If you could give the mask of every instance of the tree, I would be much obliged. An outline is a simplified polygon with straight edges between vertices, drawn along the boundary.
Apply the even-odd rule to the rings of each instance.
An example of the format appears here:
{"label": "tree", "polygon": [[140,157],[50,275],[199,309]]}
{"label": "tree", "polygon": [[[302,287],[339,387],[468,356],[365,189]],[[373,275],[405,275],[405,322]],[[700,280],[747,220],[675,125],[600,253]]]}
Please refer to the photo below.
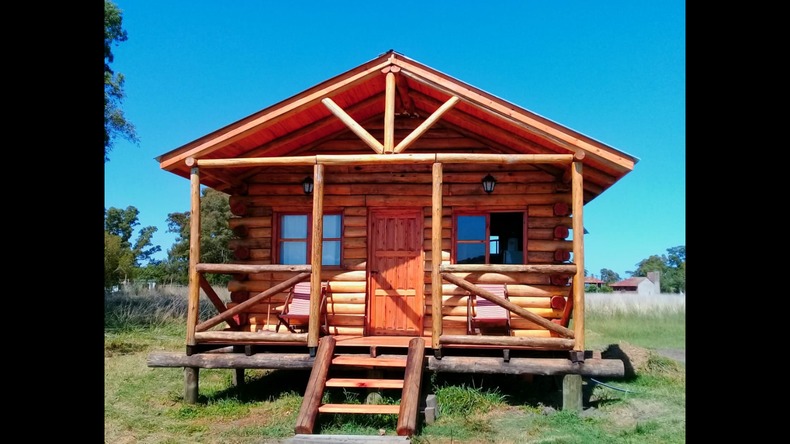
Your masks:
{"label": "tree", "polygon": [[[203,188],[200,203],[201,240],[200,249],[200,263],[229,263],[232,258],[232,253],[228,246],[229,240],[235,236],[228,225],[228,220],[231,216],[228,195],[210,188]],[[190,234],[190,212],[168,213],[168,232],[178,234],[175,244],[168,250],[168,261],[176,282],[184,284],[188,283],[188,274]],[[230,276],[221,274],[209,274],[205,277],[212,284],[225,284],[230,280]]]}
{"label": "tree", "polygon": [[[137,239],[133,244],[131,240],[136,228],[139,224],[139,210],[133,206],[128,206],[125,210],[113,207],[105,210],[105,286],[111,286],[119,281],[134,277],[140,266],[140,262],[150,260],[153,255],[161,250],[160,246],[152,244],[152,236],[157,231],[156,227],[151,226],[140,229]],[[108,279],[108,273],[115,274],[113,278]]]}
{"label": "tree", "polygon": [[600,279],[607,284],[611,284],[617,282],[621,280],[620,276],[612,270],[606,268],[600,269]]}
{"label": "tree", "polygon": [[646,277],[648,272],[657,271],[660,273],[660,291],[663,293],[676,293],[685,291],[685,246],[678,246],[667,249],[668,255],[653,255],[648,258],[641,261],[637,264],[637,270],[633,272],[629,272],[633,276],[637,276]]}
{"label": "tree", "polygon": [[122,25],[122,12],[111,0],[105,0],[104,9],[104,111],[105,124],[104,149],[105,162],[109,161],[108,153],[112,150],[115,139],[119,136],[138,145],[139,141],[134,125],[127,121],[121,106],[121,102],[125,97],[124,87],[125,79],[122,73],[115,73],[109,65],[115,60],[111,47],[127,40],[128,36]]}
{"label": "tree", "polygon": [[104,284],[105,288],[110,288],[125,279],[132,271],[131,251],[122,247],[122,241],[120,237],[109,233],[105,231],[104,236]]}

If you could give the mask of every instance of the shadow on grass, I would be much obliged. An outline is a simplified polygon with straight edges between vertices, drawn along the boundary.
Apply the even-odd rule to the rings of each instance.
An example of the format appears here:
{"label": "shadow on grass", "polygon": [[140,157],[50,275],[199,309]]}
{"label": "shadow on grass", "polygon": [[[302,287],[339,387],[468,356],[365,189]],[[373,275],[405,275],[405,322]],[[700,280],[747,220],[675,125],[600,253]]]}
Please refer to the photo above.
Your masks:
{"label": "shadow on grass", "polygon": [[302,396],[305,391],[310,374],[310,370],[289,369],[291,370],[271,370],[259,376],[255,375],[247,375],[243,384],[230,387],[207,396],[199,395],[199,402],[204,403],[228,399],[236,399],[242,402],[253,402],[270,401],[279,398],[283,395],[294,392]]}

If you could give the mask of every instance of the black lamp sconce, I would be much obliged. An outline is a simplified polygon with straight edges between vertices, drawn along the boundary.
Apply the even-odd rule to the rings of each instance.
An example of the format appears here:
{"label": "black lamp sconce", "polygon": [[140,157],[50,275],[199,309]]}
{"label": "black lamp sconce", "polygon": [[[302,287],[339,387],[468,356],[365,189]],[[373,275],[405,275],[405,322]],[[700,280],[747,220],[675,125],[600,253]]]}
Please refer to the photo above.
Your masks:
{"label": "black lamp sconce", "polygon": [[308,176],[303,179],[302,184],[304,193],[308,195],[312,194],[314,186],[314,182],[313,178]]}
{"label": "black lamp sconce", "polygon": [[482,185],[485,192],[489,194],[493,192],[494,188],[495,188],[496,180],[491,174],[487,174],[482,180]]}

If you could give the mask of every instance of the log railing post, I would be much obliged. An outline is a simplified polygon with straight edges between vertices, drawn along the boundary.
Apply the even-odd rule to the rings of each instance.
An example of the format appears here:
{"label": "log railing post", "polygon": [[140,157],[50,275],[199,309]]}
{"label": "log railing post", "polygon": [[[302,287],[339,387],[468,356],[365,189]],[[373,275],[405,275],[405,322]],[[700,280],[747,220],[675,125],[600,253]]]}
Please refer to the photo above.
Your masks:
{"label": "log railing post", "polygon": [[[200,179],[199,170],[195,165],[190,169],[191,197],[190,225],[189,256],[189,264],[188,277],[189,281],[188,298],[187,329],[186,346],[192,346],[196,345],[195,334],[198,321],[200,288],[199,279],[199,275],[196,267],[200,260]],[[195,162],[191,158],[186,161],[188,165]]]}
{"label": "log railing post", "polygon": [[573,259],[577,268],[573,280],[573,315],[575,344],[573,349],[579,351],[585,349],[584,324],[585,309],[584,298],[584,238],[583,215],[583,165],[581,160],[575,160],[571,166],[572,219],[573,237]]}
{"label": "log railing post", "polygon": [[442,333],[442,277],[440,271],[442,259],[442,173],[442,164],[437,162],[432,165],[432,213],[431,236],[432,259],[431,276],[432,318],[432,347],[435,352],[440,350],[440,343],[439,339]]}
{"label": "log railing post", "polygon": [[323,203],[324,181],[324,166],[317,163],[314,167],[314,172],[313,207],[312,212],[313,220],[312,224],[311,285],[310,310],[308,332],[308,348],[314,351],[318,347],[320,331],[321,312],[321,282],[322,260],[323,232]]}

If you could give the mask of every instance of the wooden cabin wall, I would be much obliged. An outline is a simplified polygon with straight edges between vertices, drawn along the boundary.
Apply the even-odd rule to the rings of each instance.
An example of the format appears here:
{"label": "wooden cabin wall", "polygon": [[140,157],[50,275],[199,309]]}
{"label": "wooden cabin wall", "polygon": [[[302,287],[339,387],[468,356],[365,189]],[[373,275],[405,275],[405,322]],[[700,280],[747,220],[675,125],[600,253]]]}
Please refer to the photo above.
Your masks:
{"label": "wooden cabin wall", "polygon": [[[431,335],[431,306],[433,286],[430,281],[431,259],[431,165],[398,166],[396,171],[389,165],[371,165],[362,167],[330,166],[325,169],[324,206],[325,214],[339,209],[343,213],[342,268],[322,267],[321,279],[328,283],[327,299],[328,323],[332,334],[363,334],[365,309],[367,252],[368,207],[397,206],[421,206],[424,214],[424,335]],[[443,175],[442,264],[451,264],[452,216],[454,208],[517,211],[526,210],[527,234],[525,257],[528,264],[547,264],[568,263],[573,245],[567,235],[572,225],[570,212],[571,194],[553,176],[529,165],[510,165],[506,171],[502,165],[447,165]],[[238,237],[229,243],[238,264],[272,264],[273,216],[280,211],[312,211],[312,197],[303,193],[300,180],[312,174],[312,169],[294,172],[295,167],[288,170],[269,170],[248,178],[247,195],[231,195],[230,202],[234,216],[228,223]],[[567,277],[522,273],[455,273],[470,282],[507,284],[510,301],[548,319],[560,318],[563,312],[549,307],[552,296],[570,297],[570,287]],[[466,291],[445,282],[441,287],[443,303],[443,331],[447,334],[466,334]],[[297,274],[293,272],[236,275],[228,285],[234,305]],[[253,307],[241,316],[245,330],[274,330],[277,323],[276,311],[280,309],[287,295],[283,292]],[[510,333],[515,336],[550,336],[548,330],[513,314]],[[490,172],[497,177],[496,191],[489,196],[482,191],[481,177]]]}

